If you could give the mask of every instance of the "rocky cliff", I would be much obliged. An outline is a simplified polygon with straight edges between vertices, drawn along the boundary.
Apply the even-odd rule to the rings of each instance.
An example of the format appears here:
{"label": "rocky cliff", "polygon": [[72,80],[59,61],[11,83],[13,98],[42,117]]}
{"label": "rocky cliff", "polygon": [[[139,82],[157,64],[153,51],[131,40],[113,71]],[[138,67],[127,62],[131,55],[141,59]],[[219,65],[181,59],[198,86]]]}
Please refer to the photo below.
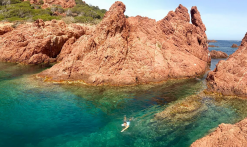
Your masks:
{"label": "rocky cliff", "polygon": [[5,34],[0,36],[0,61],[11,62],[21,63],[28,64],[33,64],[48,63],[56,61],[56,58],[60,53],[64,44],[71,38],[75,38],[76,39],[86,33],[87,29],[84,27],[72,24],[67,26],[63,21],[58,21],[54,20],[50,22],[43,22],[42,20],[38,20],[32,24],[23,24],[19,26],[15,29]]}
{"label": "rocky cliff", "polygon": [[[70,8],[75,6],[76,5],[75,0],[43,0],[43,3],[42,8],[44,8],[44,9],[53,5],[59,5],[63,7],[64,8]],[[40,1],[41,0],[23,0],[26,1],[30,1],[31,4],[41,4]]]}
{"label": "rocky cliff", "polygon": [[243,97],[247,97],[247,49],[246,51],[247,43],[247,34],[246,34],[242,41],[242,42],[237,51],[231,55],[229,57],[226,61],[221,61],[217,64],[215,69],[208,74],[207,79],[207,86],[208,86],[207,90],[211,92],[214,92],[219,93],[225,95],[234,95]]}
{"label": "rocky cliff", "polygon": [[247,118],[240,122],[233,125],[229,124],[223,124],[219,125],[217,129],[212,133],[205,137],[194,142],[191,146],[192,147],[221,147],[219,146],[226,147],[246,147],[247,143]]}
{"label": "rocky cliff", "polygon": [[94,85],[129,85],[164,81],[169,79],[188,78],[202,75],[206,71],[211,59],[208,55],[209,52],[206,47],[207,37],[205,33],[206,29],[201,19],[200,14],[196,7],[192,7],[191,12],[191,17],[192,25],[190,22],[190,16],[187,9],[181,5],[175,11],[170,11],[166,17],[160,21],[156,22],[155,20],[140,16],[134,17],[126,18],[124,14],[126,7],[122,2],[116,1],[111,7],[104,17],[102,21],[91,35],[84,35],[77,40],[70,40],[69,50],[71,51],[69,55],[62,59],[61,62],[55,65],[51,68],[37,75],[37,77],[45,78],[47,81],[83,83]]}

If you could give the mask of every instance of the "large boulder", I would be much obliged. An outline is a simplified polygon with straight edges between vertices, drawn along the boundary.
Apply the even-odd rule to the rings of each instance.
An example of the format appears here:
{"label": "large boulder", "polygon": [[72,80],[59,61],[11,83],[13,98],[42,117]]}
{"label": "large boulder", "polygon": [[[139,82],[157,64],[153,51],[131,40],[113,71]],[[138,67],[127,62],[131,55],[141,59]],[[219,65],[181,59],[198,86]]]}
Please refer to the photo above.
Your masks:
{"label": "large boulder", "polygon": [[211,52],[210,50],[210,55],[212,59],[222,58],[226,58],[229,56],[227,54],[221,51],[212,50]]}
{"label": "large boulder", "polygon": [[219,93],[223,95],[234,95],[243,97],[247,97],[247,49],[246,51],[247,43],[247,34],[246,34],[242,41],[242,42],[237,51],[231,55],[229,57],[226,61],[221,60],[216,66],[216,68],[208,74],[207,79],[207,89],[210,93],[211,92]]}
{"label": "large boulder", "polygon": [[[49,7],[53,5],[59,5],[63,7],[64,8],[70,8],[75,6],[76,5],[75,0],[43,0],[43,3],[42,8],[44,9]],[[23,0],[26,1],[30,1],[31,4],[41,4],[40,0]]]}
{"label": "large boulder", "polygon": [[54,62],[59,54],[65,42],[71,38],[75,38],[76,39],[85,34],[85,29],[84,27],[72,24],[67,26],[63,21],[58,21],[54,20],[50,22],[43,22],[42,20],[38,20],[32,24],[24,24],[20,25],[12,31],[1,36],[0,43],[0,61],[11,62],[21,63],[28,64],[34,64],[47,63]]}
{"label": "large boulder", "polygon": [[207,46],[207,37],[205,33],[206,29],[201,19],[200,14],[196,7],[191,8],[192,25],[190,22],[190,17],[187,8],[181,5],[173,12],[171,10],[165,18],[157,22],[153,19],[139,16],[126,18],[124,14],[126,7],[122,2],[116,1],[111,7],[92,35],[84,35],[75,42],[71,38],[70,55],[62,59],[60,63],[55,65],[51,68],[37,75],[37,77],[45,78],[48,81],[62,82],[83,83],[91,85],[133,85],[137,84],[164,81],[169,79],[188,78],[202,75],[206,71],[211,60]]}
{"label": "large boulder", "polygon": [[221,147],[219,146],[226,147],[246,147],[247,143],[247,118],[240,122],[233,125],[229,124],[223,124],[219,125],[217,129],[213,132],[205,137],[194,142],[191,146],[192,147]]}

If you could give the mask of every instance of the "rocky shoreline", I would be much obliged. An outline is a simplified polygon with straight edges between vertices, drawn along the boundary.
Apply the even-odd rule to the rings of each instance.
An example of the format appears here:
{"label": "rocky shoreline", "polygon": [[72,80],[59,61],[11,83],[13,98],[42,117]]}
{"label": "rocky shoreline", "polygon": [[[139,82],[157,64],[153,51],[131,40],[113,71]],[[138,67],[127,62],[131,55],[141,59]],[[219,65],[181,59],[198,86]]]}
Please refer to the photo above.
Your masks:
{"label": "rocky shoreline", "polygon": [[247,61],[246,63],[247,58],[246,51],[245,49],[247,45],[247,34],[246,34],[242,41],[241,45],[240,46],[237,50],[236,52],[229,56],[229,58],[225,61],[221,60],[217,65],[214,71],[209,72],[208,76],[207,77],[207,89],[210,93],[211,92],[219,93],[223,95],[234,95],[247,98],[247,87],[246,89],[247,81],[247,77],[246,73]]}
{"label": "rocky shoreline", "polygon": [[245,118],[245,119],[233,125],[231,124],[224,124],[224,123],[219,125],[216,130],[205,137],[194,142],[191,146],[192,147],[216,147],[220,146],[225,147],[230,147],[234,146],[239,147],[245,147],[247,143],[247,118]]}
{"label": "rocky shoreline", "polygon": [[[105,85],[118,86],[125,86],[161,82],[173,79],[194,78],[203,75],[207,70],[212,58],[228,58],[227,53],[213,51],[209,52],[207,48],[207,42],[217,42],[213,40],[207,40],[206,29],[199,12],[195,6],[191,8],[189,16],[188,9],[181,5],[178,6],[175,11],[170,11],[167,16],[157,22],[150,18],[138,16],[126,18],[124,14],[126,7],[122,2],[118,1],[113,4],[100,23],[96,26],[86,26],[75,24],[66,24],[62,21],[53,20],[45,22],[40,19],[31,24],[22,24],[14,28],[9,25],[0,26],[0,61],[27,64],[47,64],[56,63],[54,66],[36,75],[36,77],[48,82],[67,83],[78,83],[97,86]],[[246,73],[247,61],[247,33],[238,49],[238,50],[225,61],[221,60],[217,65],[216,68],[207,75],[207,93],[214,93],[225,96],[232,96],[247,97],[247,77]],[[246,143],[246,131],[247,119],[246,119],[234,125],[221,124],[216,131],[192,144],[191,147],[202,146],[217,146],[221,145],[226,146],[240,146]],[[182,102],[168,108],[166,110],[155,115],[155,119],[171,119],[176,112],[176,120],[183,121],[197,114],[204,110],[201,103],[195,100],[197,96],[188,98],[188,103]],[[73,7],[74,3],[69,3],[72,5],[65,5],[62,7]],[[184,117],[188,112],[189,116]]]}
{"label": "rocky shoreline", "polygon": [[[241,43],[237,51],[230,56],[226,61],[222,60],[216,65],[216,68],[207,75],[207,90],[204,91],[207,93],[214,93],[223,96],[234,96],[241,97],[246,99],[247,95],[247,87],[246,89],[247,82],[246,69],[247,65],[246,62],[247,58],[246,55],[247,37],[247,33]],[[220,146],[229,147],[235,146],[242,147],[246,146],[247,142],[247,117],[245,119],[233,125],[231,124],[222,124],[218,126],[216,130],[212,133],[194,142],[190,147],[199,147],[203,146],[212,147]]]}

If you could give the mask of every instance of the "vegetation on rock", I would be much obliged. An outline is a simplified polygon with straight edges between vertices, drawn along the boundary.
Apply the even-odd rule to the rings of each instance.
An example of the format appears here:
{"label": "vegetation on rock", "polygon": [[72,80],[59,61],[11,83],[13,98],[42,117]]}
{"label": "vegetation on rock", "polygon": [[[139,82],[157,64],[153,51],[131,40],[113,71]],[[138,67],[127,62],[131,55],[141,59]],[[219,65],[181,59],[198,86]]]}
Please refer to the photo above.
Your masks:
{"label": "vegetation on rock", "polygon": [[76,0],[76,6],[72,8],[63,8],[59,5],[52,5],[52,7],[44,9],[41,9],[41,5],[32,4],[31,5],[29,1],[22,2],[18,0],[0,0],[0,21],[7,21],[11,22],[16,21],[30,21],[30,22],[34,21],[38,19],[42,19],[45,21],[49,21],[53,19],[57,19],[58,20],[63,19],[66,17],[74,17],[73,22],[84,23],[93,23],[95,24],[99,22],[103,18],[106,11],[105,9],[100,9],[98,8],[100,7],[96,6],[89,5],[80,0]]}

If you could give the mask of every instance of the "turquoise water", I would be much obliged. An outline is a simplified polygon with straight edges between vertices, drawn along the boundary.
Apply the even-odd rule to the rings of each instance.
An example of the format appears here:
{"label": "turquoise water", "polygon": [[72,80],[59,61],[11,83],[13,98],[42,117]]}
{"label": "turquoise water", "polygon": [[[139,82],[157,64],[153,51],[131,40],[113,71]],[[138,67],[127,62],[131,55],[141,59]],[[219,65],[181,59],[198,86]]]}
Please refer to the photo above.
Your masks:
{"label": "turquoise water", "polygon": [[[179,120],[169,119],[158,120],[154,119],[154,115],[179,102],[186,101],[186,97],[196,94],[205,88],[205,81],[192,79],[188,80],[170,81],[164,84],[146,85],[131,87],[91,87],[79,85],[62,85],[42,82],[34,79],[32,75],[45,69],[45,68],[33,66],[25,66],[7,63],[0,63],[0,146],[7,147],[93,147],[114,147],[116,146],[127,147],[131,146],[140,147],[187,147],[196,140],[202,137],[210,132],[221,123],[234,123],[242,119],[247,116],[247,111],[245,107],[247,103],[245,100],[237,99],[216,99],[208,97],[200,97],[197,101],[202,104],[200,110],[186,119]],[[121,133],[123,118],[124,115],[134,118],[129,128],[125,132]],[[182,117],[189,117],[185,113]]]}

